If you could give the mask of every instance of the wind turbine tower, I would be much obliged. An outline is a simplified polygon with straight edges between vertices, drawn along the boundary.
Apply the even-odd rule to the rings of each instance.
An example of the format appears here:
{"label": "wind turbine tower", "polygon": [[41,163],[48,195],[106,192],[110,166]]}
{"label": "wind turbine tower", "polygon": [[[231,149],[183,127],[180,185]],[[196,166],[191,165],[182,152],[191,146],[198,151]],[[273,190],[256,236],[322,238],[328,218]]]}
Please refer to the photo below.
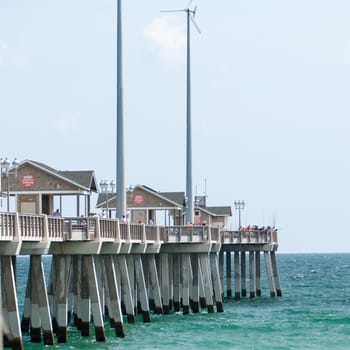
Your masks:
{"label": "wind turbine tower", "polygon": [[124,131],[123,108],[123,94],[122,59],[122,41],[121,0],[117,0],[117,65],[116,69],[117,75],[117,120],[116,133],[117,137],[116,144],[116,185],[117,198],[116,209],[116,217],[120,219],[125,215],[126,217],[126,195],[125,176],[124,153]]}
{"label": "wind turbine tower", "polygon": [[196,13],[197,5],[192,11],[190,7],[192,0],[188,3],[187,8],[178,10],[165,10],[160,12],[185,12],[187,16],[187,80],[186,78],[187,85],[186,108],[186,174],[186,219],[187,223],[193,223],[194,217],[193,202],[194,204],[193,195],[192,172],[192,142],[191,109],[191,85],[190,44],[190,22],[192,22],[195,27],[200,34],[201,32],[199,28],[194,19]]}

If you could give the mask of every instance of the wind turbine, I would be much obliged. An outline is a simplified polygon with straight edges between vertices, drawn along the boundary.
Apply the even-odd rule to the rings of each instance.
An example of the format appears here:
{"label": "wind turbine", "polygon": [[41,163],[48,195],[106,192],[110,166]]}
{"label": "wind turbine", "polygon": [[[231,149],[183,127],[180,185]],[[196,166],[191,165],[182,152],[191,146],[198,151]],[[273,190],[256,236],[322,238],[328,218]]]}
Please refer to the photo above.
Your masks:
{"label": "wind turbine", "polygon": [[194,19],[196,12],[197,6],[191,11],[190,7],[192,0],[190,1],[185,9],[171,10],[163,10],[160,12],[185,12],[187,15],[187,89],[186,120],[187,124],[186,141],[186,208],[186,218],[187,224],[192,223],[194,218],[193,211],[193,196],[192,173],[192,158],[191,117],[191,81],[190,58],[190,23],[191,21],[200,35],[201,32]]}

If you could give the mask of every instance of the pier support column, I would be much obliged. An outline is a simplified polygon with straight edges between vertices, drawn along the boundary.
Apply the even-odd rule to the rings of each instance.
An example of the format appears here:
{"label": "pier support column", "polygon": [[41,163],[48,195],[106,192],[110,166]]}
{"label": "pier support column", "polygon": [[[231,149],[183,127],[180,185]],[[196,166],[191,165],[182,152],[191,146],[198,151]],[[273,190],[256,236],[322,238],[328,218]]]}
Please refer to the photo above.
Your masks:
{"label": "pier support column", "polygon": [[271,254],[271,259],[273,272],[274,282],[275,283],[277,296],[282,296],[282,293],[280,283],[279,274],[277,265],[277,261],[276,256],[274,251],[273,251],[269,254]]}
{"label": "pier support column", "polygon": [[16,285],[15,280],[14,269],[11,256],[1,256],[1,286],[2,292],[3,314],[4,320],[7,325],[7,329],[3,329],[4,333],[5,340],[4,346],[10,347],[14,350],[24,350],[20,325],[20,324],[17,295],[16,294]]}
{"label": "pier support column", "polygon": [[158,314],[162,314],[163,312],[159,282],[156,265],[155,258],[154,254],[150,254],[152,255],[147,256],[148,265],[150,280],[150,287],[152,291],[153,298],[155,306],[155,313]]}
{"label": "pier support column", "polygon": [[[54,292],[56,288],[55,289],[56,277],[56,265],[55,260],[57,259],[56,255],[53,255],[52,258],[50,270],[48,286],[47,290],[51,316],[53,331],[55,334],[57,331],[57,301],[56,296]],[[26,298],[28,297],[29,300],[29,304],[28,317],[30,317],[30,283],[27,284]],[[28,325],[28,329],[26,331],[30,330],[29,329],[29,323]],[[27,293],[28,290],[28,295]]]}
{"label": "pier support column", "polygon": [[31,299],[31,273],[29,268],[25,295],[24,304],[21,322],[21,328],[22,332],[29,332],[30,326],[30,321],[31,305],[30,307]]}
{"label": "pier support column", "polygon": [[72,268],[73,274],[73,282],[74,304],[74,312],[73,316],[74,324],[79,331],[82,329],[82,297],[81,293],[82,273],[82,256],[78,255],[73,257],[73,270]]}
{"label": "pier support column", "polygon": [[256,251],[255,253],[255,257],[256,275],[256,294],[257,296],[261,296],[261,276],[260,251]]}
{"label": "pier support column", "polygon": [[213,279],[214,292],[215,296],[217,312],[223,312],[224,310],[223,305],[222,294],[222,290],[219,272],[218,265],[217,257],[216,253],[210,253],[210,258],[211,268]]}
{"label": "pier support column", "polygon": [[240,272],[239,255],[239,251],[235,251],[234,254],[234,264],[235,282],[235,298],[236,300],[240,299]]}
{"label": "pier support column", "polygon": [[[53,337],[53,332],[49,307],[46,285],[44,271],[40,255],[32,255],[30,258],[31,294],[32,299],[31,320],[31,330],[30,330],[32,342],[41,342],[41,326],[43,330],[43,337],[44,345],[53,345],[54,342]],[[38,315],[34,315],[37,311]]]}
{"label": "pier support column", "polygon": [[140,254],[135,254],[134,258],[136,274],[137,285],[137,289],[140,302],[141,309],[143,318],[143,322],[146,322],[144,323],[150,322],[150,311],[146,286],[144,275],[143,266]]}
{"label": "pier support column", "polygon": [[202,276],[205,294],[206,298],[206,302],[208,313],[212,313],[214,312],[213,299],[212,284],[211,277],[211,273],[209,268],[208,255],[203,253],[199,254],[199,255],[201,271],[202,271]]}
{"label": "pier support column", "polygon": [[[219,268],[220,278],[222,289],[222,299],[224,299],[224,277],[225,279],[224,272],[224,253],[225,252],[221,251],[219,253]],[[228,274],[226,277],[228,278]],[[226,254],[227,256],[227,253]]]}
{"label": "pier support column", "polygon": [[[130,254],[126,254],[128,255],[125,255],[127,266],[127,273],[129,281],[131,296],[134,312],[135,318],[138,312],[138,301],[137,284],[135,276],[135,268],[134,255]],[[122,301],[124,295],[122,293]],[[123,279],[122,282],[123,284]]]}
{"label": "pier support column", "polygon": [[169,286],[170,286],[169,265],[169,255],[166,253],[162,254],[161,254],[160,258],[161,270],[161,290],[162,296],[163,310],[165,314],[169,314],[170,310],[170,290]]}
{"label": "pier support column", "polygon": [[129,258],[129,264],[127,264],[127,260],[125,255],[117,255],[116,259],[119,268],[121,280],[121,287],[122,299],[123,299],[126,311],[128,323],[136,323],[135,309],[134,307],[132,287],[129,276],[129,272],[131,272],[132,279],[134,276],[134,272],[128,270],[129,265],[132,270],[134,267],[133,263],[132,265]]}
{"label": "pier support column", "polygon": [[98,289],[99,295],[100,307],[102,312],[102,316],[104,316],[105,304],[104,282],[104,280],[103,275],[104,277],[103,271],[102,256],[100,255],[95,255],[93,260],[94,260],[96,274]]}
{"label": "pier support column", "polygon": [[112,316],[114,321],[113,324],[117,337],[125,337],[125,331],[123,322],[123,318],[121,310],[120,299],[118,289],[116,274],[113,259],[111,255],[104,255],[103,259],[106,275],[106,289],[108,289],[108,293],[110,297],[110,308],[109,313],[111,318]]}
{"label": "pier support column", "polygon": [[56,333],[57,337],[57,341],[60,343],[67,343],[67,324],[68,298],[67,294],[68,294],[67,282],[68,270],[70,263],[70,256],[57,255],[55,261],[55,274],[56,278],[55,285],[54,295],[56,295],[57,305],[57,329]]}
{"label": "pier support column", "polygon": [[173,254],[173,277],[172,275],[173,281],[173,289],[174,311],[179,313],[181,304],[180,293],[180,287],[181,283],[180,274],[180,258],[179,254]]}
{"label": "pier support column", "polygon": [[192,281],[190,291],[190,305],[193,313],[198,313],[199,311],[199,261],[198,254],[195,253],[190,255],[192,272]]}
{"label": "pier support column", "polygon": [[104,325],[101,306],[97,275],[95,266],[94,257],[90,255],[86,255],[88,256],[83,256],[83,261],[86,271],[87,269],[88,286],[89,294],[91,302],[91,306],[94,324],[96,341],[105,341],[105,334]]}
{"label": "pier support column", "polygon": [[205,295],[205,292],[203,280],[203,274],[201,268],[199,257],[198,255],[199,267],[198,265],[199,275],[199,298],[200,308],[203,309],[207,307]]}
{"label": "pier support column", "polygon": [[232,281],[231,262],[231,253],[232,252],[228,251],[226,253],[226,276],[227,288],[226,286],[227,292],[227,297],[230,298],[232,297]]}
{"label": "pier support column", "polygon": [[270,291],[270,295],[271,297],[275,297],[275,292],[272,275],[272,269],[271,264],[270,255],[268,251],[264,251],[264,253],[266,268],[267,275]]}
{"label": "pier support column", "polygon": [[80,302],[81,308],[81,324],[80,331],[82,336],[90,336],[90,319],[91,311],[90,307],[89,288],[89,277],[87,269],[87,256],[82,256],[81,283],[81,289],[80,294],[81,298]]}
{"label": "pier support column", "polygon": [[189,298],[190,266],[190,255],[187,253],[183,253],[185,254],[181,254],[181,267],[182,287],[182,302],[183,314],[188,314],[189,312]]}
{"label": "pier support column", "polygon": [[249,272],[250,290],[250,298],[255,298],[255,260],[254,262],[255,252],[253,251],[249,251]]}
{"label": "pier support column", "polygon": [[244,297],[247,295],[246,284],[246,255],[245,251],[241,251],[241,281],[242,293],[241,291],[242,297]]}

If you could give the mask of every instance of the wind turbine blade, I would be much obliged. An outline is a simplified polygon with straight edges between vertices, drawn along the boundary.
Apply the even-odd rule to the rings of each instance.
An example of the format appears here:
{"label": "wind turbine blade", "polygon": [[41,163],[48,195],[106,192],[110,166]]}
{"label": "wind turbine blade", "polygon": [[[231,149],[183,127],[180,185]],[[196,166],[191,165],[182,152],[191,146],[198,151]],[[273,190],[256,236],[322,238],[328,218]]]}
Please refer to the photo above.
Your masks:
{"label": "wind turbine blade", "polygon": [[189,1],[186,8],[189,9],[190,6],[193,1],[194,0],[189,0]]}
{"label": "wind turbine blade", "polygon": [[199,34],[201,34],[201,30],[200,29],[194,20],[192,16],[190,16],[190,18],[193,24],[197,30]]}
{"label": "wind turbine blade", "polygon": [[193,18],[194,18],[196,14],[197,8],[197,4],[192,12],[193,16]]}
{"label": "wind turbine blade", "polygon": [[163,13],[176,12],[184,12],[187,10],[181,9],[177,10],[161,10],[159,11]]}

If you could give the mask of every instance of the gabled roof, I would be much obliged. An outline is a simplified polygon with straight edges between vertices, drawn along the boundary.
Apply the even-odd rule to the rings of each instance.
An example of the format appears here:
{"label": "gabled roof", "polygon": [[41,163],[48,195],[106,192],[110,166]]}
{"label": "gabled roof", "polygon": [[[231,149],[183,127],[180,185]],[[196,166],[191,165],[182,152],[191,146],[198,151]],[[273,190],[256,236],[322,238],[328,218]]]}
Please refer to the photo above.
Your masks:
{"label": "gabled roof", "polygon": [[183,206],[183,202],[185,198],[185,193],[183,192],[161,192],[159,193],[162,197],[166,198],[171,201],[179,205],[179,206]]}
{"label": "gabled roof", "polygon": [[59,177],[59,178],[85,190],[97,192],[96,178],[95,177],[94,171],[90,170],[82,171],[59,171],[43,163],[37,161],[29,160],[25,160],[19,164],[19,167],[29,163],[33,166],[41,169],[46,172],[50,173],[55,176]]}
{"label": "gabled roof", "polygon": [[230,206],[219,206],[215,207],[210,207],[200,208],[207,211],[214,216],[232,216],[232,211]]}
{"label": "gabled roof", "polygon": [[[135,185],[134,189],[139,188],[155,196],[159,197],[159,198],[168,202],[173,206],[175,207],[182,208],[185,196],[184,192],[159,192],[155,190],[148,186],[142,185]],[[115,193],[99,193],[97,201],[96,208],[99,208],[104,205],[107,201],[110,202],[114,199],[116,198],[117,194]]]}
{"label": "gabled roof", "polygon": [[90,170],[86,170],[88,171],[59,171],[59,175],[60,174],[68,179],[70,179],[74,182],[80,184],[85,187],[95,191],[97,192],[97,188],[96,181],[94,174],[94,172]]}

